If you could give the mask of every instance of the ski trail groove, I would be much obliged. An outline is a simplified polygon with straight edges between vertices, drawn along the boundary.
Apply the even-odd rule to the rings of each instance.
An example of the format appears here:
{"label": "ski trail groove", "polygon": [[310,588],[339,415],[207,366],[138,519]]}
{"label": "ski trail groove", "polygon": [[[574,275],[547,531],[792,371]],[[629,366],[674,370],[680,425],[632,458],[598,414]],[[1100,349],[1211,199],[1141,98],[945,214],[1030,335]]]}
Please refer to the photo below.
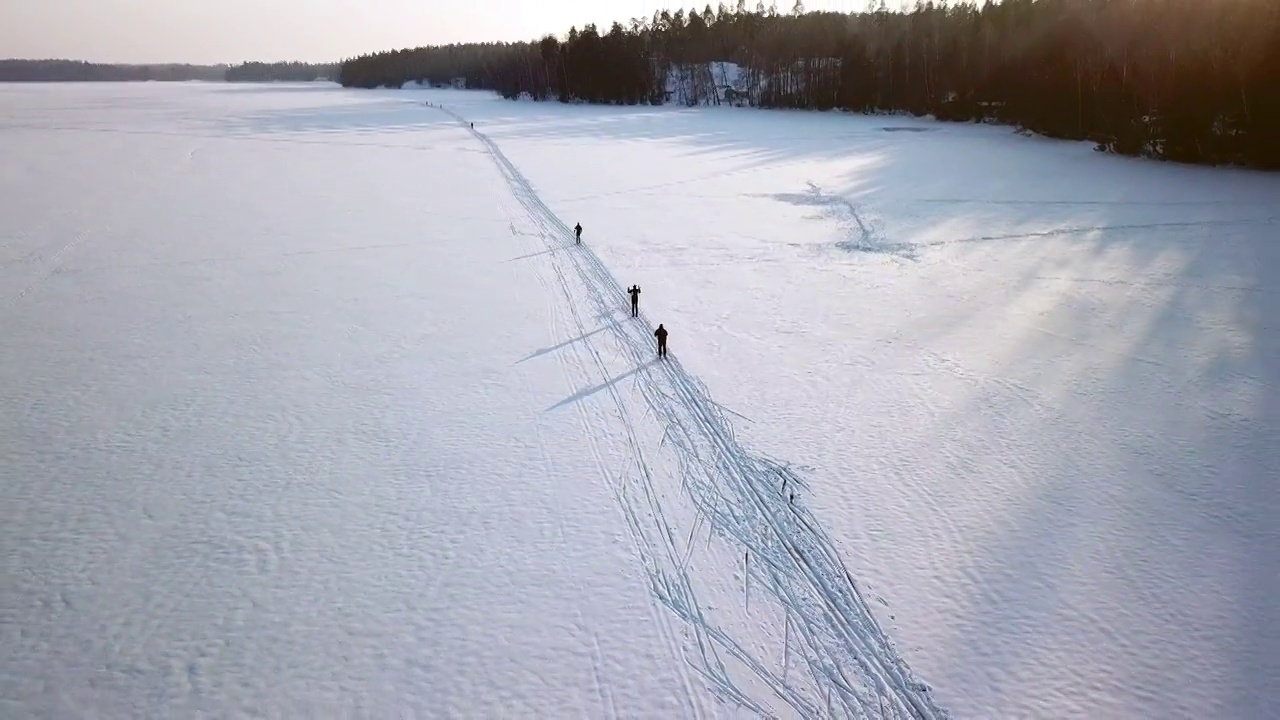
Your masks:
{"label": "ski trail groove", "polygon": [[[608,424],[599,407],[575,402],[577,412],[587,430],[586,441],[598,468],[612,490],[619,509],[623,512],[632,541],[644,556],[649,567],[657,564],[649,560],[654,543],[646,539],[633,504],[624,497],[626,487],[616,471],[606,463],[596,435],[590,429]],[[573,343],[567,346],[568,353],[555,355],[566,373],[576,381],[588,380],[592,373],[587,364],[594,365],[596,375],[608,376],[607,368],[596,349],[589,344]],[[609,383],[608,392],[613,399],[627,429],[630,448],[639,472],[647,476],[647,468],[634,436],[626,408],[613,385]],[[681,681],[684,697],[692,718],[703,718],[706,714],[694,692],[687,673],[682,668]],[[664,641],[674,652],[684,651],[669,623],[669,616],[657,613],[654,607],[650,606]],[[588,329],[576,304],[569,303],[568,307],[576,337],[585,337],[594,331]],[[551,264],[561,296],[570,297],[572,293],[562,267]],[[561,315],[558,303],[549,300],[549,309],[554,325],[558,328],[561,324]],[[534,215],[527,218],[540,230],[535,235],[546,242],[548,229]],[[548,290],[552,289],[541,271],[536,271],[540,283]],[[656,509],[655,516],[661,518],[660,509]],[[653,592],[657,594],[660,589],[652,585]],[[587,360],[581,359],[584,353],[588,356]],[[577,361],[569,362],[570,355]],[[608,321],[607,316],[598,319]],[[651,585],[653,575],[650,570]]]}
{"label": "ski trail groove", "polygon": [[[639,321],[613,322],[607,326],[630,365],[639,368],[634,381],[649,410],[666,428],[662,447],[673,451],[680,471],[680,488],[695,504],[691,531],[681,533],[666,519],[684,506],[678,498],[660,494],[639,443],[627,404],[612,381],[603,386],[621,416],[634,468],[625,473],[606,473],[640,548],[655,596],[690,627],[696,647],[694,668],[725,699],[768,718],[776,716],[756,686],[764,686],[801,717],[830,717],[905,717],[931,720],[950,716],[933,701],[928,687],[917,681],[873,615],[824,530],[800,502],[807,488],[802,478],[784,464],[753,454],[738,442],[723,409],[711,399],[707,389],[672,357],[655,363],[654,342],[643,314]],[[486,148],[530,220],[537,226],[548,250],[569,245],[570,252],[549,254],[550,264],[581,333],[586,334],[570,279],[583,286],[599,318],[609,318],[623,306],[624,289],[588,245],[574,246],[572,230],[550,209],[495,142],[451,110],[434,107],[454,119]],[[707,614],[722,611],[699,602],[696,590],[713,572],[722,582],[742,568],[743,552],[752,556],[748,571],[755,599],[763,589],[790,619],[795,631],[791,656],[802,658],[809,672],[782,674],[772,649],[747,646]],[[733,567],[704,567],[700,575],[689,574],[692,539],[704,523],[715,538],[733,545],[739,562]],[[607,364],[590,342],[577,344],[605,382],[611,378]],[[736,661],[732,675],[725,658]]]}

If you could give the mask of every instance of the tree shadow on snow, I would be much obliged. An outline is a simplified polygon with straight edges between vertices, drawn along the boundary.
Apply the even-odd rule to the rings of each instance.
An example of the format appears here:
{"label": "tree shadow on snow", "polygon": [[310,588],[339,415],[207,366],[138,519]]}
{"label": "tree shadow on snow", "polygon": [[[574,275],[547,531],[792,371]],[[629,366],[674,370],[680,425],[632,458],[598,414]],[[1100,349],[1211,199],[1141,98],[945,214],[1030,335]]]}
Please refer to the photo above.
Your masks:
{"label": "tree shadow on snow", "polygon": [[[826,159],[852,153],[865,154],[883,152],[910,141],[920,142],[920,137],[893,136],[882,131],[880,119],[840,112],[827,113],[739,108],[627,108],[572,105],[571,112],[530,110],[507,117],[477,117],[477,124],[499,144],[504,140],[535,140],[544,146],[561,142],[568,147],[586,140],[631,143],[663,143],[678,149],[679,154],[695,161],[700,157],[731,158],[746,168],[813,158]],[[480,105],[480,112],[491,109]]]}
{"label": "tree shadow on snow", "polygon": [[[921,173],[921,182],[891,182],[859,197],[866,206],[896,205],[905,219],[889,230],[923,257],[971,280],[921,289],[927,298],[902,298],[895,332],[911,341],[932,384],[952,402],[910,435],[919,447],[903,446],[903,472],[928,484],[934,513],[974,546],[964,573],[977,580],[946,648],[932,648],[962,673],[977,667],[984,678],[1024,675],[1027,667],[1061,667],[1050,695],[1086,707],[1090,698],[1070,698],[1072,678],[1098,685],[1099,700],[1111,713],[1140,706],[1152,717],[1211,707],[1223,720],[1260,717],[1280,699],[1280,244],[1275,242],[1280,178],[1087,155],[1090,165],[1074,180],[1062,176],[1038,186],[1015,157],[993,158],[985,166],[1024,187],[986,180],[980,173],[954,172],[946,181]],[[974,478],[1009,478],[1019,497],[999,497],[993,486],[966,486]],[[995,517],[989,526],[947,508],[982,507]],[[913,300],[927,299],[928,315],[909,311]]]}
{"label": "tree shadow on snow", "polygon": [[423,128],[440,125],[458,126],[457,121],[437,108],[442,105],[473,123],[500,145],[504,140],[533,139],[545,144],[563,143],[568,148],[586,139],[614,142],[660,142],[677,144],[688,157],[733,155],[754,166],[797,159],[837,157],[851,152],[866,153],[912,143],[924,143],[929,136],[971,132],[1008,136],[1013,130],[938,123],[919,118],[870,116],[836,111],[826,112],[720,107],[566,105],[556,102],[508,101],[491,92],[436,89],[355,90],[326,85],[315,90],[352,104],[345,112],[332,102],[311,107],[260,113],[237,119],[236,124],[261,132],[321,130],[347,132]]}

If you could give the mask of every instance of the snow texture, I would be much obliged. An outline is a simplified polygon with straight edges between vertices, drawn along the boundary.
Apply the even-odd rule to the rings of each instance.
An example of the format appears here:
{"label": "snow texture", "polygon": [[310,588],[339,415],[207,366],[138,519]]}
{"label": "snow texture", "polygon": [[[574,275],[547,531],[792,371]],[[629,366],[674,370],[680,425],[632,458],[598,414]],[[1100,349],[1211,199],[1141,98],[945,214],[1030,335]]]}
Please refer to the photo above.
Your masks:
{"label": "snow texture", "polygon": [[[323,85],[15,85],[0,88],[1,419],[0,715],[7,717],[341,716],[510,717],[1267,718],[1280,700],[1280,386],[1279,179],[1263,174],[1126,160],[997,128],[835,114],[715,108],[609,108],[506,101],[455,90],[349,91]],[[657,360],[652,332],[660,321],[671,331],[671,356]],[[640,318],[631,318],[623,287],[641,285]]]}

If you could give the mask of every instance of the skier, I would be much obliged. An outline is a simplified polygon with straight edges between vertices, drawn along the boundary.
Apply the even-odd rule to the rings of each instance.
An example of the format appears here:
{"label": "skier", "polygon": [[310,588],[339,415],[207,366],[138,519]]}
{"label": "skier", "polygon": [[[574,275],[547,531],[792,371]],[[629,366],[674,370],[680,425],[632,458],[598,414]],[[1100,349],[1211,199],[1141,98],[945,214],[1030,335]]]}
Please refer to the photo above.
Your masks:
{"label": "skier", "polygon": [[658,355],[664,358],[667,354],[667,349],[666,344],[668,332],[661,323],[660,323],[654,334],[657,338],[658,348]]}
{"label": "skier", "polygon": [[638,317],[638,296],[641,291],[638,284],[627,289],[627,292],[630,296],[632,317]]}
{"label": "skier", "polygon": [[575,229],[576,243],[579,245],[581,241],[582,227],[579,223],[575,225],[574,231]]}

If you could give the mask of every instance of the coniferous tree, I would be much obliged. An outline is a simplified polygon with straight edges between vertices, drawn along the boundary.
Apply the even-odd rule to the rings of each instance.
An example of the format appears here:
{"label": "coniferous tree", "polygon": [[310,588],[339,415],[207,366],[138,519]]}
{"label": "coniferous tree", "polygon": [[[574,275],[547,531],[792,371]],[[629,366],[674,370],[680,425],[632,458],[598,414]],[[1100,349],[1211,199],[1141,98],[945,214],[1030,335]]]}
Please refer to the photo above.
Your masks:
{"label": "coniferous tree", "polygon": [[[917,0],[911,9],[891,13],[882,1],[871,11],[849,14],[805,11],[802,0],[793,0],[788,14],[780,14],[776,3],[735,1],[735,6],[655,12],[652,18],[613,23],[603,36],[594,24],[529,43],[485,43],[398,50],[357,57],[343,63],[339,78],[348,87],[395,87],[414,81],[496,90],[506,97],[598,103],[718,103],[729,84],[736,101],[754,106],[928,113],[944,120],[1005,122],[1053,137],[1093,140],[1101,150],[1202,163],[1242,163],[1280,169],[1280,3],[1270,0],[1007,0],[976,5]],[[711,63],[733,63],[737,79]]]}

